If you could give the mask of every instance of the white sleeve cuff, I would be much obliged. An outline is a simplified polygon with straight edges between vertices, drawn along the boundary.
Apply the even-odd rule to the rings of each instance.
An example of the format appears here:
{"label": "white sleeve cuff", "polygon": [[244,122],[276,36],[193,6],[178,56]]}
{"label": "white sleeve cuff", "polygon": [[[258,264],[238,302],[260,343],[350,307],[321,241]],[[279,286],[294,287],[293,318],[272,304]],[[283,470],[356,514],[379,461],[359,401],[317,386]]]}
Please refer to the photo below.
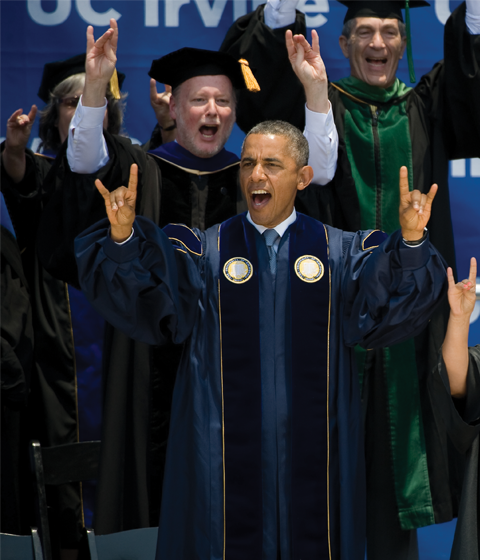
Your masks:
{"label": "white sleeve cuff", "polygon": [[87,107],[83,106],[82,101],[83,96],[80,97],[74,117],[71,122],[70,127],[76,128],[80,127],[86,129],[98,127],[103,127],[103,122],[105,115],[105,111],[107,107],[107,100],[105,99],[104,105],[100,107]]}
{"label": "white sleeve cuff", "polygon": [[328,114],[311,111],[305,104],[305,129],[306,131],[316,135],[327,136],[331,138],[336,129],[334,121],[331,103],[329,102],[329,109]]}
{"label": "white sleeve cuff", "polygon": [[468,30],[470,34],[475,35],[480,34],[480,0],[466,0],[466,13],[465,22]]}
{"label": "white sleeve cuff", "polygon": [[131,240],[134,235],[134,229],[132,226],[132,231],[130,235],[127,239],[122,242],[114,242],[118,245],[123,245],[129,241]]}
{"label": "white sleeve cuff", "polygon": [[338,155],[338,133],[335,124],[331,104],[329,100],[329,110],[327,114],[314,112],[305,107],[306,124],[304,134],[308,141],[310,154],[308,164],[313,168],[314,174],[312,184],[324,185],[332,180],[336,172]]}
{"label": "white sleeve cuff", "polygon": [[78,105],[69,127],[67,154],[69,164],[72,171],[81,174],[88,174],[95,173],[109,161],[108,149],[103,134],[103,123],[107,106],[106,99],[103,107],[84,107],[82,104],[82,98],[81,96]]}
{"label": "white sleeve cuff", "polygon": [[272,29],[275,29],[285,27],[294,23],[296,18],[296,14],[295,10],[299,0],[268,0],[264,10],[265,24]]}

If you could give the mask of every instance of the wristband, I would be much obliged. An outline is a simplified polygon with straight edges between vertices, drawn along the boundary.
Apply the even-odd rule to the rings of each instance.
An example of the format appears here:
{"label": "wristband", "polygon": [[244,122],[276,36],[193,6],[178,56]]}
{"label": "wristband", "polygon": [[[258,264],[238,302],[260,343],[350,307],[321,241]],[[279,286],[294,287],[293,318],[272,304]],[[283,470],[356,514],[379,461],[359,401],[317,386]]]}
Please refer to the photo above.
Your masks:
{"label": "wristband", "polygon": [[426,240],[428,234],[428,230],[425,226],[423,235],[420,239],[411,241],[407,240],[403,237],[403,242],[407,245],[413,247],[420,245]]}

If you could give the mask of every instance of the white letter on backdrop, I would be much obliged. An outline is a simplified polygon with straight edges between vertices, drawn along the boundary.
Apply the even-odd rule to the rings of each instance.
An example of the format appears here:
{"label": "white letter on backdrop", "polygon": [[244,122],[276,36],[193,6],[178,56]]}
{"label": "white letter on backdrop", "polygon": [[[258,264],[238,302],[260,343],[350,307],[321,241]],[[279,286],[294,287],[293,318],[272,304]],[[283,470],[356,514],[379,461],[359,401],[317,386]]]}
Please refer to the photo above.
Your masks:
{"label": "white letter on backdrop", "polygon": [[188,4],[191,0],[165,0],[165,27],[179,27],[179,11],[182,5]]}
{"label": "white letter on backdrop", "polygon": [[145,27],[159,27],[159,11],[158,0],[145,0]]}
{"label": "white letter on backdrop", "polygon": [[71,9],[71,0],[57,0],[57,6],[54,12],[46,12],[42,9],[41,0],[27,0],[27,9],[30,16],[34,21],[40,25],[51,26],[62,24],[69,17]]}
{"label": "white letter on backdrop", "polygon": [[247,8],[247,1],[245,0],[234,0],[233,3],[233,19],[234,21],[240,17],[244,16],[248,13]]}
{"label": "white letter on backdrop", "polygon": [[103,13],[97,12],[92,8],[91,4],[91,0],[76,0],[76,7],[79,14],[84,21],[91,25],[96,26],[108,26],[111,18],[118,20],[121,16],[121,14],[112,8]]}
{"label": "white letter on backdrop", "polygon": [[209,0],[194,0],[197,5],[199,11],[202,19],[204,23],[205,27],[217,27],[224,11],[227,0],[215,0],[212,7],[210,7]]}
{"label": "white letter on backdrop", "polygon": [[[318,12],[329,12],[329,7],[328,0],[315,0],[315,4],[307,4],[307,0],[300,0],[298,7],[298,11],[299,10],[305,13],[306,19],[306,26],[310,28],[315,28],[319,27],[323,25],[327,22],[327,18]],[[309,16],[308,13],[318,13],[314,16]]]}

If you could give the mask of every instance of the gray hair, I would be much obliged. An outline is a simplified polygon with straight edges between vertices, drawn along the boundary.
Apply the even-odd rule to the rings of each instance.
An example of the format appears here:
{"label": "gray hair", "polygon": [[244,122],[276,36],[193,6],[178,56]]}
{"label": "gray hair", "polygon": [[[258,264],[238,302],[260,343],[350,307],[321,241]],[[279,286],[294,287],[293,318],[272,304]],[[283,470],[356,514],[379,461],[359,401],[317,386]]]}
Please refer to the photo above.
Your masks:
{"label": "gray hair", "polygon": [[253,127],[246,135],[242,147],[242,153],[243,153],[246,141],[249,136],[254,134],[265,135],[271,135],[282,136],[286,138],[288,142],[288,151],[295,161],[298,168],[308,165],[309,151],[308,141],[299,129],[287,122],[278,120],[272,120],[260,123]]}
{"label": "gray hair", "polygon": [[[50,99],[46,106],[40,111],[39,128],[39,136],[42,140],[41,147],[44,149],[56,152],[61,148],[61,142],[57,126],[58,114],[58,105],[61,99],[65,98],[79,90],[83,90],[85,83],[85,73],[83,72],[70,76],[58,84],[50,94]],[[125,100],[128,94],[121,94],[121,99],[115,99],[108,85],[106,95],[107,100],[108,124],[108,131],[112,134],[120,134],[122,131],[123,118],[125,109]]]}
{"label": "gray hair", "polygon": [[[351,34],[354,27],[356,18],[352,18],[344,23],[341,35],[346,37],[348,41],[350,38]],[[404,22],[398,20],[398,25],[400,34],[403,40],[406,36],[406,26]]]}

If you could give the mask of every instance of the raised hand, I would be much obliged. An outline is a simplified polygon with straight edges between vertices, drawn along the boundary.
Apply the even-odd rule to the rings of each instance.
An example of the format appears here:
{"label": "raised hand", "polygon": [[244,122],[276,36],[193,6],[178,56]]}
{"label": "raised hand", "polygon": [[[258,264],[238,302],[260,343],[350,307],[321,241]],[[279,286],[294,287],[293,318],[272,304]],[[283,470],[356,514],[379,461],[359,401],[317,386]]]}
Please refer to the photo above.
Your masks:
{"label": "raised hand", "polygon": [[104,103],[104,98],[107,86],[113,74],[117,62],[116,54],[118,42],[118,26],[116,20],[110,19],[110,27],[100,38],[95,41],[94,36],[94,31],[92,26],[87,26],[87,37],[86,60],[85,67],[86,75],[85,88],[82,100],[83,105],[88,106],[102,106]]}
{"label": "raised hand", "polygon": [[290,62],[295,73],[304,87],[306,95],[308,108],[313,111],[327,113],[329,109],[328,96],[328,80],[324,62],[320,55],[319,40],[317,32],[312,29],[312,44],[311,46],[303,35],[293,35],[291,30],[286,30],[286,45]]}
{"label": "raised hand", "polygon": [[98,178],[94,184],[104,199],[108,218],[111,225],[111,237],[114,241],[119,242],[126,240],[130,235],[132,231],[132,226],[135,219],[135,207],[137,194],[138,168],[137,164],[131,164],[128,187],[122,186],[111,192],[107,190]]}
{"label": "raised hand", "polygon": [[26,158],[25,151],[30,137],[31,129],[36,117],[37,111],[36,105],[32,105],[31,109],[28,115],[24,114],[22,108],[15,111],[7,121],[5,148],[2,154],[2,163],[7,174],[15,184],[21,182],[25,175],[26,167]]}
{"label": "raised hand", "polygon": [[27,146],[31,133],[31,129],[36,117],[37,111],[37,106],[33,104],[28,115],[23,113],[23,109],[19,109],[13,113],[7,122],[6,139],[6,148],[17,150],[24,151]]}
{"label": "raised hand", "polygon": [[469,361],[468,342],[470,316],[474,308],[476,299],[475,294],[477,267],[476,259],[472,258],[470,262],[469,278],[455,284],[452,269],[447,268],[448,288],[448,299],[450,306],[450,312],[445,339],[442,348],[442,352],[449,380],[452,396],[461,397],[466,394],[467,386],[467,374]]}
{"label": "raised hand", "polygon": [[403,238],[409,241],[413,241],[421,239],[424,234],[424,230],[430,218],[432,206],[438,187],[436,184],[432,185],[428,193],[424,194],[417,190],[409,191],[408,176],[408,169],[403,165],[400,169],[400,178],[399,182],[400,194],[400,202],[399,215]]}
{"label": "raised hand", "polygon": [[476,288],[477,266],[476,259],[472,257],[470,263],[469,278],[455,284],[452,268],[447,268],[448,288],[448,299],[451,312],[451,316],[460,318],[463,317],[469,321],[476,302]]}

